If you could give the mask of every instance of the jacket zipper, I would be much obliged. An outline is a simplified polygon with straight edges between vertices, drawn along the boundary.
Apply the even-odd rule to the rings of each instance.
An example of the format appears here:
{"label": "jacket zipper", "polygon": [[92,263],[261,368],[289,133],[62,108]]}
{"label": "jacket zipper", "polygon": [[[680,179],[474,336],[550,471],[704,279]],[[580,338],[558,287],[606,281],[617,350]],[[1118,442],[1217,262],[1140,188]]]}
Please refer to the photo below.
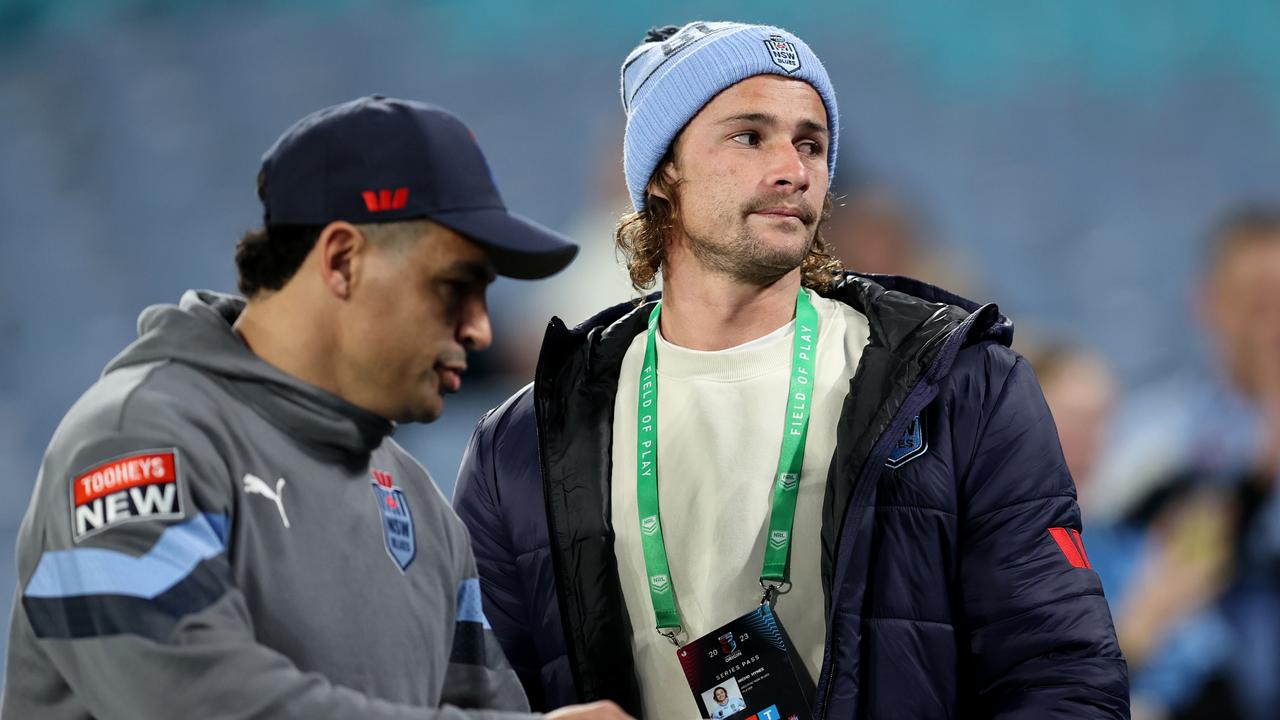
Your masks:
{"label": "jacket zipper", "polygon": [[[906,429],[906,421],[923,410],[931,400],[921,403],[919,399],[931,382],[936,381],[939,368],[944,361],[953,360],[961,342],[967,336],[979,313],[975,310],[949,334],[942,349],[911,390],[886,430],[877,440],[859,477],[859,483],[871,482],[873,471],[880,469],[888,453],[888,445]],[[828,650],[830,654],[828,672],[821,686],[823,701],[815,720],[824,720],[827,716],[831,699],[830,685],[835,673],[837,640],[833,628],[833,623],[829,622],[827,631],[829,637]],[[844,533],[836,540],[835,553],[838,553]],[[838,555],[832,554],[833,569],[838,566]],[[835,612],[835,600],[833,591],[832,616]],[[838,579],[833,577],[833,589]],[[850,530],[846,525],[844,532]],[[854,498],[850,498],[851,506]]]}
{"label": "jacket zipper", "polygon": [[[564,589],[567,585],[564,581],[555,533],[559,523],[559,515],[554,510],[549,485],[546,481],[548,465],[545,444],[541,438],[546,438],[546,422],[539,392],[543,379],[543,353],[540,352],[534,375],[535,381],[530,391],[533,397],[535,426],[539,439],[537,443],[539,468],[539,475],[542,479],[544,502],[548,519],[549,554],[551,559],[555,581],[557,603],[560,610],[562,631],[564,638],[566,656],[569,662],[571,676],[577,693],[582,701],[589,702],[595,700],[595,692],[583,692],[581,687],[582,679],[579,672],[579,661],[576,645],[576,639],[569,620],[565,613]],[[545,347],[547,336],[556,331],[557,317],[549,321],[544,343]]]}
{"label": "jacket zipper", "polygon": [[[887,457],[890,443],[906,430],[906,421],[922,410],[927,403],[922,404],[915,400],[927,386],[927,380],[921,379],[913,388],[887,428],[877,440],[859,479],[859,483],[869,483],[875,479],[876,472],[883,464],[883,458]],[[823,720],[827,715],[831,697],[830,684],[836,669],[836,654],[837,642],[832,623],[829,623],[828,632],[830,637],[829,650],[831,656],[827,674],[823,681],[823,704],[815,720]],[[842,543],[838,538],[835,546],[837,553]],[[833,566],[838,564],[838,558],[833,554]],[[832,616],[835,612],[835,602],[833,598]],[[927,371],[923,377],[929,377]],[[846,525],[845,532],[850,529]]]}

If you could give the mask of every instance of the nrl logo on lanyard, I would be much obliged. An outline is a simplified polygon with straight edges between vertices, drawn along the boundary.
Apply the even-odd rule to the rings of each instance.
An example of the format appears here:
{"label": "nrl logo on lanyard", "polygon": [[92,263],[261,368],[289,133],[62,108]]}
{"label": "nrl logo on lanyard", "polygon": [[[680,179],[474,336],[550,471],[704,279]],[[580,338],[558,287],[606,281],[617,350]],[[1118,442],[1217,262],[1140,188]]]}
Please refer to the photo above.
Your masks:
{"label": "nrl logo on lanyard", "polygon": [[657,574],[650,577],[650,584],[653,592],[659,594],[664,594],[670,590],[670,582],[669,577],[665,574]]}
{"label": "nrl logo on lanyard", "polygon": [[658,520],[656,516],[651,515],[641,520],[641,528],[643,535],[650,536],[656,533],[658,529]]}
{"label": "nrl logo on lanyard", "polygon": [[770,535],[769,546],[777,550],[777,549],[781,549],[786,545],[789,535],[789,533],[785,531],[772,531]]}
{"label": "nrl logo on lanyard", "polygon": [[392,476],[386,472],[374,469],[371,473],[371,482],[376,504],[381,516],[385,544],[388,554],[403,572],[416,557],[416,542],[412,516],[408,502],[402,490],[394,485]]}

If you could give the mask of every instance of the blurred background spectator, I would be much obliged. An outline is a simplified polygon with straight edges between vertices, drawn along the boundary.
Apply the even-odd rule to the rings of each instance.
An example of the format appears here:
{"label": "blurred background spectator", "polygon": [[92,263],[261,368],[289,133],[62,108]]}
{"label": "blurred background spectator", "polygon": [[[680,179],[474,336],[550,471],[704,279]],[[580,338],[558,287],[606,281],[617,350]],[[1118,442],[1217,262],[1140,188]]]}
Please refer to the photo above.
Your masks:
{"label": "blurred background spectator", "polygon": [[1130,671],[1133,718],[1142,720],[1240,717],[1227,682],[1227,655],[1230,650],[1229,630],[1214,604],[1221,598],[1228,568],[1230,510],[1220,493],[1188,490],[1177,497],[1163,496],[1146,510],[1119,519],[1094,511],[1098,461],[1108,436],[1115,399],[1115,380],[1103,359],[1082,346],[1059,343],[1020,346],[1036,372],[1057,427],[1065,460],[1076,484],[1084,519],[1086,548],[1091,563],[1101,577]]}
{"label": "blurred background spectator", "polygon": [[1106,501],[1098,516],[1148,530],[1147,537],[1156,539],[1160,558],[1144,571],[1133,570],[1126,579],[1153,588],[1131,614],[1118,614],[1117,622],[1131,665],[1159,650],[1159,629],[1177,624],[1176,616],[1193,614],[1197,606],[1212,605],[1199,631],[1213,623],[1216,645],[1200,647],[1199,659],[1214,658],[1218,666],[1206,692],[1205,717],[1274,718],[1280,705],[1280,506],[1273,488],[1280,465],[1280,205],[1243,204],[1225,214],[1207,234],[1195,304],[1185,314],[1188,327],[1202,332],[1211,349],[1211,371],[1178,377],[1149,387],[1135,399],[1116,439],[1101,494]]}
{"label": "blurred background spectator", "polygon": [[450,493],[460,454],[479,415],[529,379],[549,314],[573,324],[634,294],[614,259],[612,227],[628,203],[622,189],[618,65],[648,26],[719,17],[780,24],[804,36],[829,68],[843,108],[839,206],[826,232],[854,270],[911,274],[999,305],[1022,328],[1088,342],[1037,364],[1085,505],[1085,541],[1106,585],[1145,708],[1174,718],[1216,701],[1219,711],[1274,718],[1280,677],[1280,613],[1276,590],[1280,513],[1270,491],[1280,450],[1280,243],[1270,210],[1242,211],[1219,228],[1206,257],[1203,230],[1243,198],[1276,196],[1280,165],[1280,6],[1268,0],[1100,3],[802,3],[648,0],[644,3],[296,0],[269,2],[0,0],[0,247],[10,269],[0,294],[0,465],[0,612],[13,596],[13,538],[54,423],[130,337],[142,306],[176,300],[185,287],[233,288],[233,243],[260,220],[254,181],[261,153],[290,122],[317,108],[373,92],[424,99],[450,108],[470,123],[512,208],[574,236],[584,247],[578,264],[545,284],[500,280],[491,293],[496,345],[472,361],[465,388],[435,425],[399,427],[397,437]]}

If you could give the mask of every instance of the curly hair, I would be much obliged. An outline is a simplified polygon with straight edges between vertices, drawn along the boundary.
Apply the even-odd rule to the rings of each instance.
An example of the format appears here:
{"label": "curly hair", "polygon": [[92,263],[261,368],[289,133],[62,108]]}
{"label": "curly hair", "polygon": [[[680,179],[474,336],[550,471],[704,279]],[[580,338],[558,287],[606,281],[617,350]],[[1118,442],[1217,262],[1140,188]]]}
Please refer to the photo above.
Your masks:
{"label": "curly hair", "polygon": [[[677,184],[670,181],[662,171],[674,158],[673,150],[669,150],[660,162],[651,182],[658,193],[648,193],[643,211],[627,213],[620,218],[615,234],[616,249],[625,260],[633,287],[642,294],[651,289],[665,260],[665,250],[672,231],[676,228],[679,210]],[[802,285],[821,291],[829,290],[844,265],[830,254],[830,250],[822,235],[821,226],[830,216],[834,202],[833,196],[829,191],[824,200],[819,225],[808,253],[801,263]]]}

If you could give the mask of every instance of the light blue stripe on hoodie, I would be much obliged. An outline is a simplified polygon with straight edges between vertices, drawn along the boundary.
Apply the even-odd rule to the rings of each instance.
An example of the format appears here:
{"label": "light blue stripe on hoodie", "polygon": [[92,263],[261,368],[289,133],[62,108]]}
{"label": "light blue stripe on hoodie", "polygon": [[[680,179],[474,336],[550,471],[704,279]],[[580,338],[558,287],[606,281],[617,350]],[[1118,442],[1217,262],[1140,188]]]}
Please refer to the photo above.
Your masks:
{"label": "light blue stripe on hoodie", "polygon": [[181,523],[168,527],[146,554],[136,557],[119,551],[93,547],[44,552],[24,592],[25,596],[35,598],[59,598],[84,595],[113,594],[151,599],[167,590],[189,575],[201,562],[225,552],[225,534],[228,520],[225,515],[199,514]]}
{"label": "light blue stripe on hoodie", "polygon": [[486,630],[492,628],[483,611],[480,583],[478,578],[465,579],[459,584],[457,598],[457,614],[456,618],[458,622],[472,622],[481,624]]}

